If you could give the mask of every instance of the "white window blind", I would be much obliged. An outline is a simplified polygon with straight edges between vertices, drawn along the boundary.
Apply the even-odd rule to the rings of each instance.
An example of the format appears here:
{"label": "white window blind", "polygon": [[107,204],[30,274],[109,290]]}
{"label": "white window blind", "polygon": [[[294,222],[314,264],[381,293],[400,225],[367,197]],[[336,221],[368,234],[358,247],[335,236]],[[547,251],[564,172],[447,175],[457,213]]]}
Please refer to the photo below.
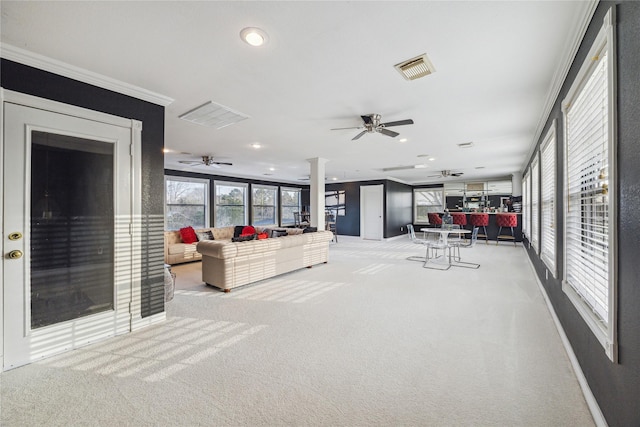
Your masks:
{"label": "white window blind", "polygon": [[524,175],[523,180],[523,184],[522,193],[523,197],[522,216],[522,220],[523,234],[530,240],[530,199],[529,201],[530,186],[529,169]]}
{"label": "white window blind", "polygon": [[531,232],[530,241],[537,253],[539,250],[539,157],[537,153],[531,165],[531,191],[530,195],[531,207]]}
{"label": "white window blind", "polygon": [[616,244],[615,227],[615,179],[613,174],[615,162],[615,98],[614,72],[612,66],[613,19],[610,11],[605,19],[605,23],[563,104],[565,123],[565,154],[566,160],[565,183],[566,204],[565,209],[565,262],[563,288],[594,333],[603,345],[612,360],[616,360],[615,331],[615,275],[614,260]]}
{"label": "white window blind", "polygon": [[554,277],[556,276],[556,211],[556,194],[555,190],[556,186],[556,123],[555,119],[542,144],[540,155],[541,181],[541,249],[540,256]]}

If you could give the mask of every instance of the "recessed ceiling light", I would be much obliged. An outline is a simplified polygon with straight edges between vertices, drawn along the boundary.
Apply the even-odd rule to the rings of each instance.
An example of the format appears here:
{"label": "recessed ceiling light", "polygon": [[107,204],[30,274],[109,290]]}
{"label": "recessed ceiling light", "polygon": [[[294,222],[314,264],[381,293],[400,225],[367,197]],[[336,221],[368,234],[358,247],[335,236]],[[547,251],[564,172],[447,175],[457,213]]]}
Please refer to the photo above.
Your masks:
{"label": "recessed ceiling light", "polygon": [[430,161],[435,161],[435,158],[433,157],[431,157],[427,159]]}
{"label": "recessed ceiling light", "polygon": [[334,181],[337,181],[339,179],[336,177],[332,177],[333,182]]}
{"label": "recessed ceiling light", "polygon": [[426,165],[422,164],[417,164],[413,166],[415,167],[413,168],[417,169],[426,168]]}
{"label": "recessed ceiling light", "polygon": [[402,138],[398,141],[402,143],[403,143],[407,141],[407,138]]}
{"label": "recessed ceiling light", "polygon": [[162,151],[164,153],[169,153],[173,150],[171,150],[167,148],[163,148]]}
{"label": "recessed ceiling light", "polygon": [[275,168],[274,167],[270,167],[269,170],[270,171],[275,171]]}
{"label": "recessed ceiling light", "polygon": [[257,149],[261,148],[261,144],[256,142],[257,143],[252,143],[251,146],[252,148]]}
{"label": "recessed ceiling light", "polygon": [[268,37],[266,33],[261,29],[253,27],[248,27],[243,29],[240,33],[241,39],[251,46],[258,47],[264,45],[268,41]]}

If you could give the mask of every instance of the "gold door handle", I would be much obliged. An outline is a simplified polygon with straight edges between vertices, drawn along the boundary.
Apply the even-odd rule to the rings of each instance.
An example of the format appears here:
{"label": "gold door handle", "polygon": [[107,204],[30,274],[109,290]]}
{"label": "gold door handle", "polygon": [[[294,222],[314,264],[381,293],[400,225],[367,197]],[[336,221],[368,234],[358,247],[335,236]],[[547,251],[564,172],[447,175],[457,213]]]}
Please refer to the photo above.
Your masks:
{"label": "gold door handle", "polygon": [[8,257],[11,259],[18,259],[22,257],[23,255],[22,251],[18,250],[14,250],[10,252],[9,251]]}

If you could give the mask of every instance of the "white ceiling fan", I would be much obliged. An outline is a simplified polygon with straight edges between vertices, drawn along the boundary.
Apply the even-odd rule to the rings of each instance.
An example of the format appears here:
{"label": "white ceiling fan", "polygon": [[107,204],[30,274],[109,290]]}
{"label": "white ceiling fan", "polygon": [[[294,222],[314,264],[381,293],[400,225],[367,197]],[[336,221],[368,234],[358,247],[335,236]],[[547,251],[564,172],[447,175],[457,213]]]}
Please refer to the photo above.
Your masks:
{"label": "white ceiling fan", "polygon": [[215,168],[219,168],[223,165],[227,166],[231,166],[234,164],[227,162],[223,162],[215,160],[215,157],[206,155],[202,155],[200,160],[180,160],[179,163],[195,166],[203,165]]}

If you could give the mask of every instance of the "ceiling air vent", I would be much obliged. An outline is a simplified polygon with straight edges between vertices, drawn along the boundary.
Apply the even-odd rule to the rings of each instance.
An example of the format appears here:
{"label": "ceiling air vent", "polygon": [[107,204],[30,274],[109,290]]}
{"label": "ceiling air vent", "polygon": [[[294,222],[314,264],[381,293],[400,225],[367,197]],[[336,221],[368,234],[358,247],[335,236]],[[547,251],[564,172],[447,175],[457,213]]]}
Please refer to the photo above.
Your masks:
{"label": "ceiling air vent", "polygon": [[394,67],[401,73],[406,80],[414,80],[426,76],[435,72],[435,69],[425,53],[419,56],[395,65]]}
{"label": "ceiling air vent", "polygon": [[190,122],[209,127],[220,129],[249,118],[250,117],[246,115],[233,110],[225,106],[210,101],[200,106],[195,108],[180,116],[179,118]]}

